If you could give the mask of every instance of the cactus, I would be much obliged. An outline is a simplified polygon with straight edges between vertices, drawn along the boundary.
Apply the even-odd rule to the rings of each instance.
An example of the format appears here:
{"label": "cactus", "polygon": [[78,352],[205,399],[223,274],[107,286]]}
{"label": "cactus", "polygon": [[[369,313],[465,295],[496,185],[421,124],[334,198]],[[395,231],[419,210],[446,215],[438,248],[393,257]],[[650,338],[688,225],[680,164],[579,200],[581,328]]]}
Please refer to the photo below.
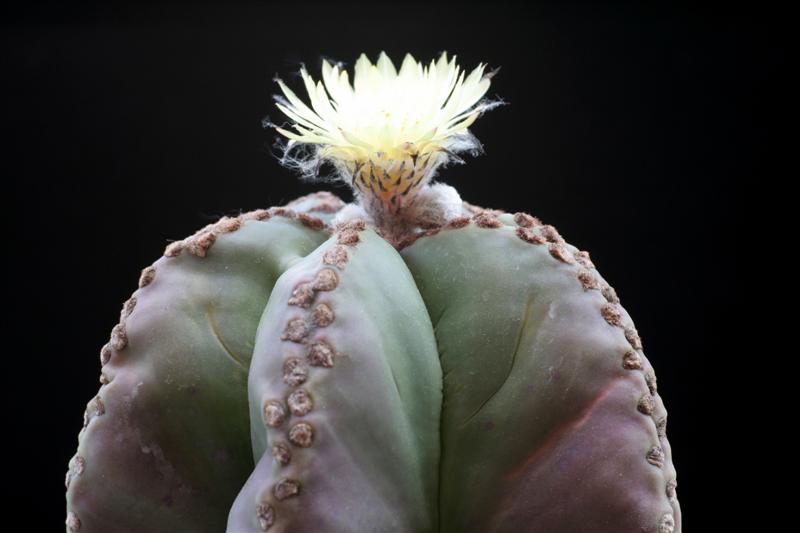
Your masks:
{"label": "cactus", "polygon": [[[567,243],[555,228],[530,215],[483,208],[463,202],[454,188],[432,182],[437,169],[479,146],[466,128],[483,112],[499,104],[482,99],[492,77],[480,66],[465,78],[445,55],[425,68],[407,55],[399,72],[383,53],[375,66],[363,56],[356,65],[355,90],[339,67],[323,63],[324,86],[302,72],[313,108],[306,107],[282,81],[280,107],[294,123],[295,132],[277,127],[287,139],[283,161],[306,172],[326,161],[355,191],[355,202],[347,205],[330,192],[315,193],[278,207],[225,218],[166,248],[163,257],[146,269],[101,352],[101,389],[87,405],[77,451],[67,473],[67,532],[441,531],[626,532],[675,533],[681,529],[675,472],[666,435],[666,412],[636,328],[610,284],[598,273],[588,254]],[[354,105],[367,117],[361,124],[348,118]],[[417,105],[421,95],[431,95],[431,106]]]}

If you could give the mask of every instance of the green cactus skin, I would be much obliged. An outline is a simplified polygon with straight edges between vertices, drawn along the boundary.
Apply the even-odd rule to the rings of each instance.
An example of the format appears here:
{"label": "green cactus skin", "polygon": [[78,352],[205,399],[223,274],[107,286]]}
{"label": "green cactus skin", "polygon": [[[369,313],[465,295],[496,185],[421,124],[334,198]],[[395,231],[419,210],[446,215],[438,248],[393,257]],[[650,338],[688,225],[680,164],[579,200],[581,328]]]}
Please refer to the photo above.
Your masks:
{"label": "green cactus skin", "polygon": [[358,218],[331,228],[333,216],[344,204],[328,192],[303,197],[284,207],[223,220],[166,249],[166,256],[143,272],[142,286],[123,308],[123,318],[102,353],[104,384],[87,408],[86,423],[67,476],[67,531],[223,531],[233,533],[263,531],[528,531],[540,533],[677,533],[682,527],[666,424],[666,413],[635,327],[610,286],[597,272],[587,254],[566,243],[555,229],[526,214],[511,215],[464,204],[462,216],[391,246]]}
{"label": "green cactus skin", "polygon": [[644,414],[636,408],[641,399],[655,397],[645,377],[652,371],[643,354],[632,345],[625,333],[638,345],[637,334],[614,293],[583,254],[563,241],[555,230],[521,214],[514,217],[486,214],[471,224],[417,241],[402,252],[432,317],[444,375],[444,406],[442,416],[441,531],[538,531],[555,533],[669,531],[669,524],[680,519],[677,504],[667,496],[668,483],[675,478],[666,441],[656,428],[666,414],[661,403]]}
{"label": "green cactus skin", "polygon": [[[273,531],[432,531],[437,525],[437,495],[442,377],[432,327],[416,285],[397,251],[371,230],[356,224],[341,226],[335,236],[289,270],[278,280],[260,324],[250,375],[250,412],[254,452],[259,465],[233,506],[228,523],[228,531],[263,531],[271,516],[282,517],[274,523]],[[294,429],[313,427],[313,436],[307,444],[292,437]]]}

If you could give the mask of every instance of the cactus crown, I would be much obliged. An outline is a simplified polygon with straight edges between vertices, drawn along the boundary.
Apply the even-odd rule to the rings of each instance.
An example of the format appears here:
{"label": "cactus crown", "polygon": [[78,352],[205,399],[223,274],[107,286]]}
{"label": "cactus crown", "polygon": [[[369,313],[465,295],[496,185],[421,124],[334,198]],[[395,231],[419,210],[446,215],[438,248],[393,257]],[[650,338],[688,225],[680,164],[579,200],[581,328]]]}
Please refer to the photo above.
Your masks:
{"label": "cactus crown", "polygon": [[418,192],[429,183],[438,167],[449,162],[462,162],[456,154],[467,151],[479,153],[481,145],[467,129],[481,113],[502,103],[483,98],[496,71],[484,73],[486,65],[481,63],[467,77],[454,58],[448,60],[446,52],[426,67],[407,53],[399,71],[383,51],[375,65],[363,53],[356,63],[352,87],[346,70],[322,60],[322,81],[315,82],[303,67],[300,72],[311,103],[309,108],[280,78],[276,80],[285,96],[276,96],[277,106],[292,122],[293,132],[275,125],[276,130],[288,139],[282,159],[284,165],[298,169],[305,177],[316,178],[321,162],[331,163],[336,170],[335,178],[352,186],[361,204],[369,211],[396,213],[412,203]]}

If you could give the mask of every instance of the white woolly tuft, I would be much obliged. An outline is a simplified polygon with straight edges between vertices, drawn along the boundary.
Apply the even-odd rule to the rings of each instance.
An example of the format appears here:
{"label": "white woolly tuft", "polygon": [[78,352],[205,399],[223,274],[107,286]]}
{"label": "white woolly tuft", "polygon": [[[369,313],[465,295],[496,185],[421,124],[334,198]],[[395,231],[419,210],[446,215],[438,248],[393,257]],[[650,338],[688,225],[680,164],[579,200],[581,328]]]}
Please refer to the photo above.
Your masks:
{"label": "white woolly tuft", "polygon": [[462,215],[463,202],[459,194],[455,188],[449,185],[442,183],[435,183],[428,188],[423,192],[434,198],[439,205],[444,218],[447,222]]}
{"label": "white woolly tuft", "polygon": [[372,222],[371,218],[364,208],[359,205],[354,203],[350,203],[341,208],[336,214],[332,221],[333,226],[350,221],[351,220],[359,218],[363,219],[368,223]]}
{"label": "white woolly tuft", "polygon": [[443,225],[462,214],[462,199],[454,187],[441,183],[435,183],[420,190],[413,205],[403,216],[414,221],[415,225],[423,227],[434,227]]}

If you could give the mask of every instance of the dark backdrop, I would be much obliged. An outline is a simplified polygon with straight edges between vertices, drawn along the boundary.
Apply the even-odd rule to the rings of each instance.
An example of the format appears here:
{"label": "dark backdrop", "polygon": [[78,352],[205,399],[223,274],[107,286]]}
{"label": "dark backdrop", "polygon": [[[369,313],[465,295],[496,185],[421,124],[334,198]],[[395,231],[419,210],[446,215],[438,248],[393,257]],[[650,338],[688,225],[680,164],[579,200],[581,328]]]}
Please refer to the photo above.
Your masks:
{"label": "dark backdrop", "polygon": [[398,62],[407,50],[426,61],[447,49],[469,70],[480,61],[502,67],[490,90],[510,103],[482,117],[472,129],[486,147],[486,154],[441,174],[469,202],[511,211],[525,210],[558,227],[570,242],[588,251],[636,321],[670,415],[669,430],[686,524],[696,527],[708,508],[704,501],[707,467],[718,448],[707,421],[714,402],[710,361],[722,354],[737,264],[730,252],[739,215],[737,181],[750,177],[760,155],[757,142],[764,133],[757,118],[759,95],[775,55],[752,46],[766,30],[751,15],[687,8],[619,5],[587,6],[457,5],[434,7],[414,3],[324,6],[286,2],[281,6],[30,6],[7,14],[3,22],[6,133],[4,167],[6,195],[8,288],[12,295],[12,372],[5,375],[15,406],[10,414],[17,457],[36,468],[19,486],[43,525],[63,523],[63,480],[68,460],[75,451],[84,406],[98,388],[99,352],[142,268],[155,260],[169,240],[181,238],[222,215],[280,204],[320,186],[296,181],[272,156],[274,133],[261,128],[262,117],[280,118],[271,102],[276,72],[300,89],[294,73],[303,61],[317,77],[322,55],[352,63],[362,50],[374,60],[382,49]]}

